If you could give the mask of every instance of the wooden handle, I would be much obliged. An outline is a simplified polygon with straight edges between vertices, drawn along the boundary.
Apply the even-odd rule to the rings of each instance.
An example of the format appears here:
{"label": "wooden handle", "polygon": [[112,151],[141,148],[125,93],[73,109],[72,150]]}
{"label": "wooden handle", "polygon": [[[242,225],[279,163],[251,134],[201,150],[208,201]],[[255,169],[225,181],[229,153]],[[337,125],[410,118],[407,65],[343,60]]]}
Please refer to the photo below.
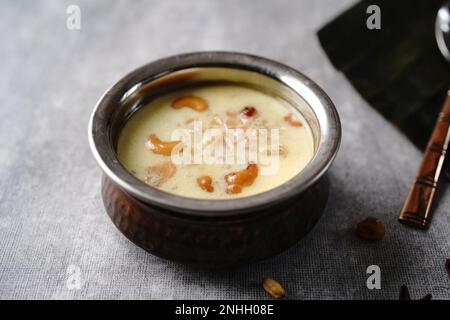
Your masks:
{"label": "wooden handle", "polygon": [[450,138],[450,90],[449,90],[443,107],[440,113],[424,154],[423,159],[416,178],[410,190],[400,214],[399,221],[405,224],[422,229],[428,228],[431,217],[432,202],[436,194],[436,190],[438,185],[439,177],[444,168],[444,163],[449,144]]}

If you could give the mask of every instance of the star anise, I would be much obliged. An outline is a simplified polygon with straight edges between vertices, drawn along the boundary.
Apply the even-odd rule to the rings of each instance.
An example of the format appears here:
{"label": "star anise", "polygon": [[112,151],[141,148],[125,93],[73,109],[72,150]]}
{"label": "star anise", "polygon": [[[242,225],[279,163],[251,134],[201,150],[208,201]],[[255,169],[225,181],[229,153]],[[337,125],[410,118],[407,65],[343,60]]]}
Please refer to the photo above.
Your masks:
{"label": "star anise", "polygon": [[[400,287],[399,300],[411,300],[411,299],[408,287],[405,285],[403,285]],[[418,300],[431,300],[432,298],[432,294],[428,294],[426,295],[420,299]]]}
{"label": "star anise", "polygon": [[450,257],[446,259],[445,266],[447,272],[449,277],[450,277]]}

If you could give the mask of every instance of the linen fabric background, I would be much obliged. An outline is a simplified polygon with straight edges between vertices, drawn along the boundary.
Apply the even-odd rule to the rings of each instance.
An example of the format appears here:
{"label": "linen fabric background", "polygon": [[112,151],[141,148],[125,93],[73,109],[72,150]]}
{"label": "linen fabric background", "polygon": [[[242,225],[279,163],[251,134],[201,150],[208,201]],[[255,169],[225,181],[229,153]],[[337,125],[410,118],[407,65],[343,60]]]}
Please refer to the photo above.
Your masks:
{"label": "linen fabric background", "polygon": [[[322,26],[355,2],[350,0],[212,1],[131,1],[19,1],[7,0],[0,3],[1,73],[0,94],[0,299],[214,299],[254,299],[269,298],[260,285],[263,278],[269,276],[281,281],[291,299],[397,299],[400,285],[407,284],[414,299],[431,292],[434,298],[450,298],[450,280],[444,269],[444,261],[450,254],[450,199],[448,190],[443,190],[431,227],[427,232],[407,228],[397,222],[398,214],[421,159],[421,152],[397,130],[362,100],[345,78],[333,68],[320,46],[315,32]],[[330,170],[331,192],[327,208],[318,224],[306,238],[287,251],[269,260],[232,270],[210,271],[195,269],[152,256],[134,245],[118,232],[105,213],[100,196],[101,171],[91,155],[87,138],[88,119],[96,102],[104,91],[131,69],[164,56],[199,50],[225,50],[246,52],[277,60],[300,70],[321,85],[334,101],[342,119],[343,139],[339,154]],[[379,217],[386,225],[386,236],[381,242],[364,242],[355,235],[355,224],[368,216]],[[81,30],[67,30],[67,6],[77,4],[81,10]],[[378,265],[381,269],[381,290],[369,290],[366,286],[368,265]],[[81,287],[77,290],[67,285],[72,264],[80,270]],[[361,16],[361,23],[365,23],[367,16]]]}

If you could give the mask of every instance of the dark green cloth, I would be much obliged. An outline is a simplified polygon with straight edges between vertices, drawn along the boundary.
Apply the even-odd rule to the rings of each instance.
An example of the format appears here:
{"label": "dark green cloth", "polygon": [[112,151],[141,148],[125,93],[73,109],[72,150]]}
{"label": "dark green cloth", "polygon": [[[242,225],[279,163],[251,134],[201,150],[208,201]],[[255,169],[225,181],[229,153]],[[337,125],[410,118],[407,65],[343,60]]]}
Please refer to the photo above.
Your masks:
{"label": "dark green cloth", "polygon": [[[330,60],[337,69],[342,71],[356,89],[368,103],[401,129],[417,146],[423,149],[427,142],[446,94],[450,80],[450,66],[441,55],[436,43],[434,32],[435,18],[442,1],[432,0],[373,0],[360,2],[322,28],[318,33],[319,39]],[[366,13],[367,7],[375,4],[381,8],[381,30],[369,30],[366,25],[366,21],[370,14]]]}

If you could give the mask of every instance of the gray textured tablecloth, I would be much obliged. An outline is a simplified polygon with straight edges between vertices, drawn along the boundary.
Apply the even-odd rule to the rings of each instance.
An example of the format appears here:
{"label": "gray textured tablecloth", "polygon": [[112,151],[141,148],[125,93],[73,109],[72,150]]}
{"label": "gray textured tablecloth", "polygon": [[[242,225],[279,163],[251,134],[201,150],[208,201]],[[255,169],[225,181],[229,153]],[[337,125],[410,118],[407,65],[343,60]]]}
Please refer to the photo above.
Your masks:
{"label": "gray textured tablecloth", "polygon": [[[0,98],[0,298],[73,298],[154,299],[191,298],[238,298],[251,299],[268,297],[260,286],[261,278],[270,276],[282,282],[292,299],[397,299],[400,284],[408,284],[414,299],[431,292],[435,298],[450,298],[450,281],[444,269],[444,261],[450,254],[450,199],[448,190],[443,192],[430,231],[424,232],[407,228],[397,222],[398,213],[421,158],[420,152],[398,131],[384,120],[363,101],[345,79],[333,69],[320,47],[315,33],[322,25],[354,2],[345,0],[263,1],[11,1],[0,2]],[[252,53],[280,61],[300,70],[318,82],[331,96],[342,118],[343,138],[340,152],[330,171],[332,183],[331,196],[325,213],[313,231],[301,242],[275,258],[235,270],[216,272],[193,269],[152,256],[135,246],[117,231],[104,211],[100,196],[100,170],[90,153],[87,138],[87,124],[92,109],[101,93],[131,69],[158,58],[178,53],[198,50],[231,50]],[[385,239],[377,243],[362,242],[354,233],[355,223],[369,215],[376,216],[385,222],[387,230]],[[66,7],[76,3],[81,9],[81,30],[66,29]],[[366,286],[366,267],[374,264],[381,267],[381,290],[369,290]],[[79,267],[81,283],[79,291],[68,285],[70,265]]]}

